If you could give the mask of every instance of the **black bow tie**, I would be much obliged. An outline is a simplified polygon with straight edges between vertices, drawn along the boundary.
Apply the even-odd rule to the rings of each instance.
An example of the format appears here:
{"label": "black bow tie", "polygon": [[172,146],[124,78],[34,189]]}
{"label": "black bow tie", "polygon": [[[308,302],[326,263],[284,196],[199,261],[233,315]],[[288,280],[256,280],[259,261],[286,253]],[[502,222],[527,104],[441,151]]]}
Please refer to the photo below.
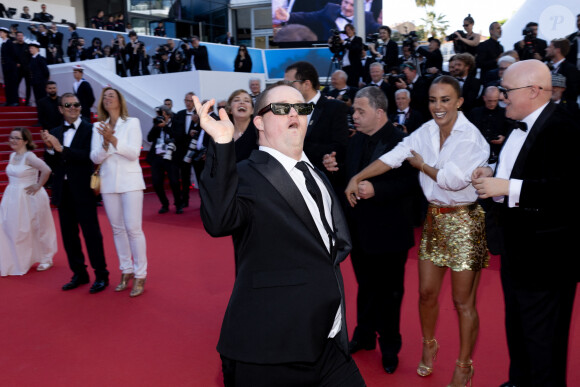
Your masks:
{"label": "black bow tie", "polygon": [[73,125],[64,125],[64,130],[65,132],[70,129],[75,130],[76,130],[75,126]]}
{"label": "black bow tie", "polygon": [[460,82],[462,83],[466,82],[464,81],[466,80],[460,77],[455,78]]}
{"label": "black bow tie", "polygon": [[350,23],[352,23],[352,19],[347,18],[347,17],[342,14],[339,14],[339,18],[341,18],[349,22]]}
{"label": "black bow tie", "polygon": [[515,129],[519,129],[525,132],[528,130],[528,127],[526,123],[521,121],[514,121],[516,120],[507,119],[507,121],[512,128]]}
{"label": "black bow tie", "polygon": [[347,89],[349,88],[344,88],[342,89],[337,90],[340,92],[349,90]]}
{"label": "black bow tie", "polygon": [[371,86],[377,86],[378,88],[379,85],[375,83],[370,83]]}
{"label": "black bow tie", "polygon": [[397,114],[407,114],[403,111],[397,110]]}
{"label": "black bow tie", "polygon": [[194,114],[192,113],[186,113],[187,116],[191,116]]}

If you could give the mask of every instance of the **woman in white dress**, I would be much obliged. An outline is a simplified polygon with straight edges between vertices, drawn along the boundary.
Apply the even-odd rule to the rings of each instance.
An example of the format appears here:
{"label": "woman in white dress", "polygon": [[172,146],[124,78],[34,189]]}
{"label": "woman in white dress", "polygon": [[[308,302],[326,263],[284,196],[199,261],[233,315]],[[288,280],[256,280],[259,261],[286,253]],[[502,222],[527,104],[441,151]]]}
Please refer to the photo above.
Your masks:
{"label": "woman in white dress", "polygon": [[0,276],[25,275],[34,263],[39,263],[37,270],[42,271],[46,270],[54,265],[52,260],[57,250],[56,233],[48,196],[43,186],[50,176],[51,170],[45,162],[40,159],[31,151],[35,148],[30,131],[25,128],[16,128],[10,133],[9,140],[13,152],[6,170],[9,179],[9,183],[3,195],[0,205],[0,257]]}
{"label": "woman in white dress", "polygon": [[134,279],[130,296],[135,297],[143,294],[147,271],[146,241],[142,228],[143,193],[145,185],[139,159],[142,143],[142,133],[139,120],[129,116],[124,97],[119,91],[107,86],[102,92],[98,106],[99,122],[94,124],[90,157],[95,164],[100,164],[101,185],[100,189],[107,215],[111,225],[122,274],[120,283],[115,290],[120,291],[127,289],[129,281]]}

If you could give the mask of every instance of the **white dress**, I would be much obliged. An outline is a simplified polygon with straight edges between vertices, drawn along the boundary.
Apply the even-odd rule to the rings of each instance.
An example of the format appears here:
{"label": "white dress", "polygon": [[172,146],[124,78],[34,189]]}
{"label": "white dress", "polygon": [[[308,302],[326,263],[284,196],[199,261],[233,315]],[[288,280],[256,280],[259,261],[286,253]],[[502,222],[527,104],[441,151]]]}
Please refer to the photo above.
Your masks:
{"label": "white dress", "polygon": [[10,155],[10,161],[6,169],[6,173],[9,178],[9,183],[3,195],[0,205],[0,276],[27,274],[26,273],[34,263],[50,263],[57,250],[56,231],[47,193],[43,187],[33,195],[28,195],[25,190],[26,187],[37,183],[39,170],[47,167],[33,152],[26,152],[20,162],[14,163],[15,152]]}

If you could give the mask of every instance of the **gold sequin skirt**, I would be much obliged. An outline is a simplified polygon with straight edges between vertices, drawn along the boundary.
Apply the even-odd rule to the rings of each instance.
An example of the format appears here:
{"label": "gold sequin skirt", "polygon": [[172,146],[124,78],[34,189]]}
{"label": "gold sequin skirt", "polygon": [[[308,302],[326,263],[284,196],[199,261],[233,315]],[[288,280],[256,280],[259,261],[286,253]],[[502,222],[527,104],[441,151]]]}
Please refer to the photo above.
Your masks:
{"label": "gold sequin skirt", "polygon": [[488,266],[489,262],[489,256],[487,248],[485,228],[485,213],[479,204],[473,203],[468,205],[453,207],[441,207],[430,203],[423,229],[419,252],[419,259],[432,261],[436,265],[442,267],[448,267],[455,271],[471,270],[478,271]]}

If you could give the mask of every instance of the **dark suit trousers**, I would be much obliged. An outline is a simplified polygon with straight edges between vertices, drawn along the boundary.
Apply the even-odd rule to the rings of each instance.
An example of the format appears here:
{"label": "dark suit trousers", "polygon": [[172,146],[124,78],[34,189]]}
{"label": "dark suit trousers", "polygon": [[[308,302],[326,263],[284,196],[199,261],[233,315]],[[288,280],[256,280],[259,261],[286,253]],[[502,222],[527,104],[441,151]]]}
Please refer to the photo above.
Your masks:
{"label": "dark suit trousers", "polygon": [[[192,163],[186,163],[182,161],[180,164],[179,168],[181,188],[181,201],[183,205],[189,205],[189,192],[191,184],[191,173]],[[199,179],[200,175],[196,175]],[[196,172],[197,174],[197,169]]]}
{"label": "dark suit trousers", "polygon": [[364,343],[374,342],[377,332],[380,337],[381,348],[383,355],[392,356],[398,354],[402,344],[400,329],[400,313],[404,290],[404,276],[408,250],[379,254],[369,254],[354,246],[351,252],[351,259],[358,284],[357,305],[357,326],[353,338]]}
{"label": "dark suit trousers", "polygon": [[[20,84],[23,79],[24,79],[25,83],[25,98],[27,103],[30,103],[31,89],[31,77],[29,69],[25,68],[21,66],[18,69],[17,88]],[[46,85],[44,88],[44,92],[46,95]]]}
{"label": "dark suit trousers", "polygon": [[165,174],[168,176],[174,199],[174,205],[178,208],[181,204],[181,197],[179,179],[179,166],[169,160],[165,160],[160,156],[155,156],[151,166],[152,178],[153,187],[160,201],[163,206],[169,206],[169,201],[166,195],[164,186]]}
{"label": "dark suit trousers", "polygon": [[74,274],[82,278],[88,278],[86,267],[79,234],[79,224],[82,231],[91,265],[94,270],[97,279],[104,279],[108,278],[109,273],[106,268],[103,242],[97,215],[96,206],[95,201],[88,206],[86,201],[77,201],[70,190],[68,182],[65,180],[62,187],[62,197],[58,208],[62,238],[67,255],[69,266]]}
{"label": "dark suit trousers", "polygon": [[334,387],[363,387],[365,383],[355,362],[349,355],[345,355],[339,348],[335,339],[328,339],[323,352],[319,358],[313,363],[260,364],[248,363],[237,361],[221,356],[225,387],[317,387],[321,386]]}
{"label": "dark suit trousers", "polygon": [[535,290],[517,288],[508,272],[504,268],[504,256],[502,256],[502,264],[501,277],[504,294],[506,334],[510,358],[509,379],[514,385],[525,387],[530,386],[555,387],[566,386],[566,373],[569,332],[572,311],[576,290],[576,283],[571,282],[555,285],[548,289]]}

